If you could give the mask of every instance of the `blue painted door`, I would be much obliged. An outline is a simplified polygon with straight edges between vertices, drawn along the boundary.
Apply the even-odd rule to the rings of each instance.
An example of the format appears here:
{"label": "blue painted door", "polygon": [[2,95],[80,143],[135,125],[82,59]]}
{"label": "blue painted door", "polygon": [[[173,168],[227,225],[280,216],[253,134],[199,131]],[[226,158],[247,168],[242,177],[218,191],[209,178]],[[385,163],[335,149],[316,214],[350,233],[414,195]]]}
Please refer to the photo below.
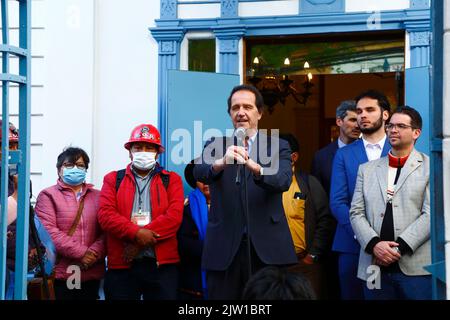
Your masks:
{"label": "blue painted door", "polygon": [[227,111],[227,99],[233,87],[239,84],[241,78],[237,75],[169,70],[168,75],[168,93],[167,124],[165,129],[166,141],[165,165],[169,170],[177,172],[183,178],[185,194],[187,194],[192,190],[184,179],[184,168],[193,159],[201,154],[204,144],[210,137],[215,136],[231,135],[233,126]]}
{"label": "blue painted door", "polygon": [[414,68],[406,69],[405,74],[405,98],[406,104],[416,109],[422,117],[423,123],[421,136],[416,143],[416,149],[430,156],[430,110],[429,106],[430,100],[430,78],[429,67],[418,67]]}

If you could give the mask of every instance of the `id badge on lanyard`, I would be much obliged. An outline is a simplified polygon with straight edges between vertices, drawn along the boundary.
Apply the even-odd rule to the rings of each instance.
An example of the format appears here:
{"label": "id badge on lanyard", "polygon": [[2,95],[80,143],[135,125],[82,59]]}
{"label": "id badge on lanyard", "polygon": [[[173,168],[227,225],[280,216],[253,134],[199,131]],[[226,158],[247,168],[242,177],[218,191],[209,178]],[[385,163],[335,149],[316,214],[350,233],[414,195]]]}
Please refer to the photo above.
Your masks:
{"label": "id badge on lanyard", "polygon": [[133,213],[132,220],[133,223],[137,225],[142,227],[150,223],[150,212],[146,211],[142,211],[140,209],[137,213]]}

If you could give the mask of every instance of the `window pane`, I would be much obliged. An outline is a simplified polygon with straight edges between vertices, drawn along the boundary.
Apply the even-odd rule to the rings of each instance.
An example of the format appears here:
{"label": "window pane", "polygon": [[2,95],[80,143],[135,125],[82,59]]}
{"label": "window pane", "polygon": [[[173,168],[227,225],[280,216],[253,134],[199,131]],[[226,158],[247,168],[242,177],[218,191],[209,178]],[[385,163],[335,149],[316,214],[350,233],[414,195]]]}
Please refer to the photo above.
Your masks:
{"label": "window pane", "polygon": [[396,39],[382,39],[345,41],[333,40],[308,42],[301,39],[294,39],[290,42],[280,44],[275,41],[269,41],[265,43],[249,44],[247,63],[248,68],[247,75],[276,74],[298,75],[310,72],[314,74],[342,74],[387,72],[404,71],[404,39],[400,37]]}
{"label": "window pane", "polygon": [[189,70],[192,71],[215,72],[216,68],[215,63],[215,39],[202,39],[200,40],[189,40],[189,55],[188,59],[189,63]]}

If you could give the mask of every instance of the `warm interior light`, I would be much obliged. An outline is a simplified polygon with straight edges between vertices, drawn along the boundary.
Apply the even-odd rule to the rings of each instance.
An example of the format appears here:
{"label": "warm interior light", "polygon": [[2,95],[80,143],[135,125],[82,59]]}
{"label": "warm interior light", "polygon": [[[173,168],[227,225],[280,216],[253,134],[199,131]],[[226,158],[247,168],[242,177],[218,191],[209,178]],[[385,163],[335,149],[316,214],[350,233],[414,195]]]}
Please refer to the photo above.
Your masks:
{"label": "warm interior light", "polygon": [[308,81],[311,81],[313,77],[312,73],[308,73],[307,75],[308,79]]}
{"label": "warm interior light", "polygon": [[304,64],[304,69],[306,69],[310,68],[310,66],[307,60]]}
{"label": "warm interior light", "polygon": [[253,63],[255,64],[259,64],[259,59],[260,58],[256,57],[253,59]]}
{"label": "warm interior light", "polygon": [[285,58],[284,63],[284,65],[289,66],[290,65],[290,61],[289,58]]}

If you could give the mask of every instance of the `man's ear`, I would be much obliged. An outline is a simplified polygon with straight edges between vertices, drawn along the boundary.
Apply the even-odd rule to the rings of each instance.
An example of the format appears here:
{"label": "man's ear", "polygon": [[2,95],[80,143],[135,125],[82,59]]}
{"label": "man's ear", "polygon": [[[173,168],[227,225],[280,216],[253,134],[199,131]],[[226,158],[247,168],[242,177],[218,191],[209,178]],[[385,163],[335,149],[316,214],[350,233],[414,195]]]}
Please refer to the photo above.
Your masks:
{"label": "man's ear", "polygon": [[341,127],[343,123],[343,120],[340,118],[336,118],[336,125],[339,127]]}
{"label": "man's ear", "polygon": [[291,153],[291,160],[294,164],[298,161],[299,157],[299,153],[298,152],[295,152]]}
{"label": "man's ear", "polygon": [[414,129],[413,136],[414,141],[415,143],[420,136],[421,134],[421,129]]}

